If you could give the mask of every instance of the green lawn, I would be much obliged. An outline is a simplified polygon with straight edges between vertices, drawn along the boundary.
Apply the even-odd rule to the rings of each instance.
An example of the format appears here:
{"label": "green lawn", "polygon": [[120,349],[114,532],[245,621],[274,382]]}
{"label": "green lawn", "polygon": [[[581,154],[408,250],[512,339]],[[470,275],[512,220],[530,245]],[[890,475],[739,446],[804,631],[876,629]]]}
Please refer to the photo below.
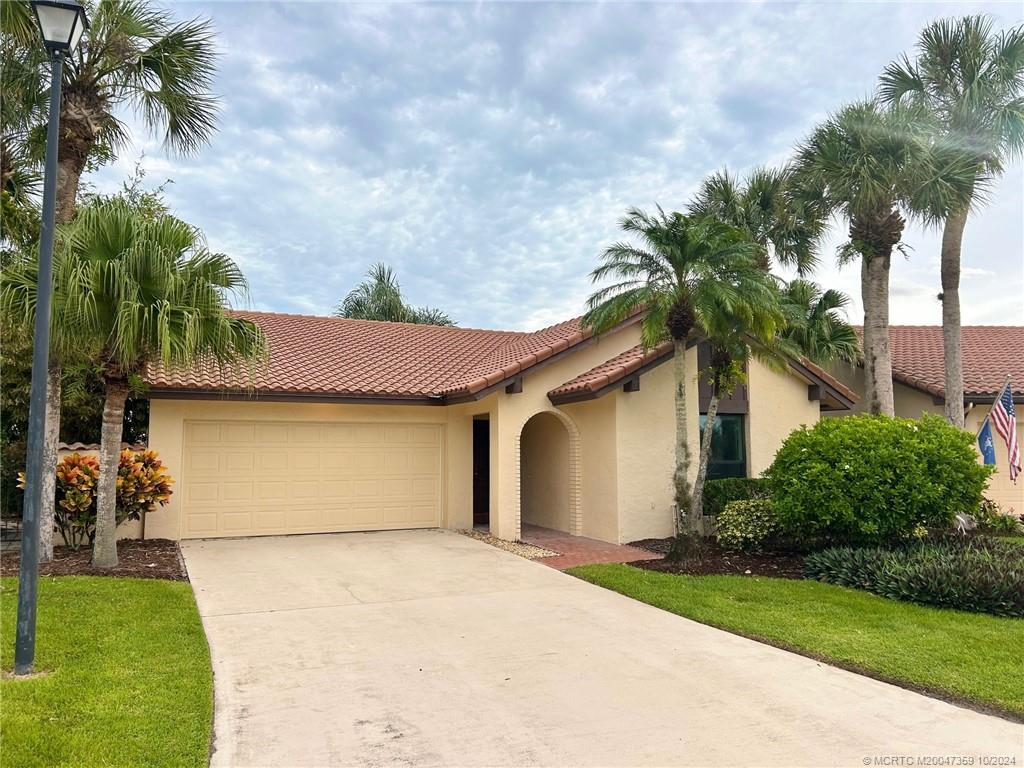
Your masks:
{"label": "green lawn", "polygon": [[212,722],[212,675],[207,644],[189,584],[180,582],[104,577],[40,577],[36,669],[46,674],[30,679],[11,679],[8,675],[13,663],[17,579],[0,579],[2,665],[6,673],[0,684],[0,731],[3,766],[207,766]]}
{"label": "green lawn", "polygon": [[582,566],[568,570],[575,576],[677,614],[736,633],[809,654],[875,676],[933,692],[939,696],[1024,716],[1024,619],[1003,618],[920,606],[885,599],[862,591],[809,581],[733,576],[683,576],[646,571],[626,565],[611,564]]}

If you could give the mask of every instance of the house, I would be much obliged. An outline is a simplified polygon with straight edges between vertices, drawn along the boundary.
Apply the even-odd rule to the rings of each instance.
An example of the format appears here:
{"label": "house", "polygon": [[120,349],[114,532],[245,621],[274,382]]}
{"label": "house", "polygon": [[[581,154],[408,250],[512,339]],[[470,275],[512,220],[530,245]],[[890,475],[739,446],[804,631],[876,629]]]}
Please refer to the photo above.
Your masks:
{"label": "house", "polygon": [[[529,523],[617,543],[673,533],[674,406],[671,344],[645,352],[640,345],[639,315],[597,338],[573,319],[535,332],[510,332],[239,311],[264,329],[271,349],[269,362],[250,378],[208,367],[185,372],[150,369],[150,441],[178,482],[171,504],[149,515],[146,535],[183,538],[484,525],[503,539],[518,540],[522,524]],[[784,373],[751,362],[747,384],[722,404],[712,475],[757,475],[770,464],[781,441],[797,426],[816,422],[821,411],[851,409],[857,395],[816,366],[794,360]],[[706,346],[695,342],[689,348],[690,445],[698,443],[697,398],[705,409],[709,395],[698,385],[696,370]]]}
{"label": "house", "polygon": [[[964,385],[965,428],[976,435],[1008,374],[1012,381],[1018,433],[1024,440],[1024,326],[964,326],[962,330]],[[890,326],[890,340],[893,368],[895,414],[900,417],[918,418],[924,413],[944,414],[945,397],[944,349],[941,326]],[[989,481],[987,497],[999,503],[1004,510],[1024,514],[1024,483],[1011,484],[1007,469],[1007,453],[1005,445],[996,434],[997,471]],[[838,363],[829,370],[859,395],[864,394],[864,373],[862,367]],[[859,401],[847,413],[860,411],[864,406]]]}

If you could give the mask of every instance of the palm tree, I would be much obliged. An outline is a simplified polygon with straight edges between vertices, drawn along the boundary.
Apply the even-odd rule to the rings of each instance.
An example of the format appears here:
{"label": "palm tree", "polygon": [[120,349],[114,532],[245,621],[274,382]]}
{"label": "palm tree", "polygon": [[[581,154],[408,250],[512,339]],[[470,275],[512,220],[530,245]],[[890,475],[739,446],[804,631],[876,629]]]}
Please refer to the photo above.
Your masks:
{"label": "palm tree", "polygon": [[791,168],[757,168],[741,181],[726,170],[716,172],[704,180],[694,200],[688,207],[688,212],[699,217],[710,216],[747,232],[764,250],[761,265],[767,272],[773,260],[780,265],[795,267],[801,276],[813,270],[817,262],[816,248],[824,230],[825,218],[816,211],[813,205],[793,193]]}
{"label": "palm tree", "polygon": [[588,310],[581,322],[596,333],[605,332],[636,312],[644,311],[641,327],[642,344],[647,349],[671,341],[674,353],[676,431],[674,485],[678,517],[677,533],[687,528],[696,533],[703,532],[703,515],[689,487],[690,455],[687,434],[689,422],[686,389],[691,373],[687,370],[686,349],[692,334],[713,332],[723,327],[722,317],[748,315],[772,288],[770,276],[756,266],[761,250],[742,231],[711,218],[701,218],[676,212],[667,214],[659,208],[655,215],[631,208],[620,222],[620,228],[640,241],[639,245],[623,242],[611,245],[602,254],[602,263],[590,274],[595,283],[613,277],[617,282],[595,291],[588,301]]}
{"label": "palm tree", "polygon": [[335,311],[335,316],[347,318],[445,326],[454,326],[455,324],[448,315],[439,309],[428,307],[414,307],[406,303],[396,276],[392,269],[383,263],[379,263],[372,266],[367,274],[367,279],[347,294]]}
{"label": "palm tree", "polygon": [[[256,324],[226,313],[228,295],[245,291],[246,282],[235,264],[226,255],[209,252],[198,230],[169,215],[141,212],[120,200],[104,200],[81,208],[56,259],[54,282],[55,326],[74,329],[74,334],[59,334],[60,343],[72,343],[71,335],[77,335],[77,344],[91,351],[103,377],[105,392],[100,454],[101,470],[97,492],[97,519],[92,564],[107,568],[117,564],[115,529],[116,482],[125,404],[129,390],[149,363],[178,368],[197,365],[238,366],[249,364],[249,371],[266,353],[266,340]],[[22,272],[21,279],[4,283],[4,306],[20,306],[27,317],[35,311],[34,265]]]}
{"label": "palm tree", "polygon": [[944,218],[941,252],[941,272],[945,374],[945,416],[952,425],[964,427],[964,396],[959,288],[962,237],[971,207],[984,201],[984,193],[992,178],[1001,174],[1006,160],[1024,153],[1024,25],[995,34],[991,20],[984,16],[970,16],[957,19],[942,19],[929,24],[919,36],[917,61],[904,57],[888,66],[881,77],[879,91],[884,102],[924,107],[936,121],[939,129],[935,139],[960,154],[973,171],[973,179],[964,196]]}
{"label": "palm tree", "polygon": [[751,355],[780,370],[785,364],[786,355],[793,352],[790,343],[776,335],[786,322],[776,282],[763,273],[757,280],[750,276],[745,277],[745,288],[743,301],[714,306],[705,320],[704,333],[710,344],[710,363],[708,369],[700,372],[710,384],[710,397],[701,439],[697,476],[695,481],[690,517],[701,518],[703,510],[703,493],[720,398],[729,396],[738,384],[745,380],[746,367]]}
{"label": "palm tree", "polygon": [[[152,131],[162,133],[167,148],[185,154],[193,153],[206,143],[215,129],[217,105],[210,91],[216,58],[212,29],[206,19],[176,22],[172,16],[147,0],[98,0],[91,14],[89,30],[84,34],[79,51],[65,61],[60,112],[61,132],[58,155],[57,223],[67,222],[73,217],[80,178],[88,163],[108,161],[130,139],[129,130],[117,115],[123,107],[131,108]],[[18,65],[5,80],[24,104],[46,105],[49,74],[47,58],[34,33],[27,38],[12,34],[8,63]],[[45,109],[35,109],[28,115],[37,122],[28,129],[41,137],[45,126]],[[20,19],[28,12],[28,0],[11,0],[9,16]]]}
{"label": "palm tree", "polygon": [[822,209],[842,216],[849,224],[849,242],[840,250],[840,262],[861,259],[861,281],[864,310],[864,342],[865,398],[871,412],[894,415],[892,372],[889,333],[889,276],[892,252],[900,243],[907,216],[915,216],[927,221],[936,221],[953,200],[960,199],[970,180],[962,162],[940,147],[928,146],[921,136],[927,125],[926,116],[917,110],[882,109],[873,101],[851,104],[825,120],[798,149],[795,171],[802,195],[818,200]]}
{"label": "palm tree", "polygon": [[782,288],[781,301],[786,320],[780,332],[781,338],[790,342],[804,355],[817,363],[825,364],[840,360],[850,362],[858,362],[861,356],[859,343],[855,332],[839,312],[849,304],[849,298],[841,292],[833,289],[822,291],[818,285],[808,280],[796,279],[791,281]]}
{"label": "palm tree", "polygon": [[[118,116],[124,106],[130,109],[154,132],[161,133],[168,149],[188,155],[206,143],[215,129],[217,105],[210,89],[217,59],[211,26],[205,19],[180,22],[148,0],[98,0],[90,14],[90,28],[84,35],[78,52],[64,61],[55,217],[58,224],[70,221],[74,216],[80,179],[88,165],[109,162],[129,139],[128,128]],[[1,4],[4,35],[2,46],[3,120],[4,174],[6,179],[10,165],[28,155],[35,165],[21,164],[19,171],[27,174],[42,161],[48,100],[49,68],[27,0],[6,0]],[[52,352],[48,378],[44,466],[56,466],[60,419],[61,358]],[[45,472],[41,497],[54,499],[54,474]],[[52,552],[41,554],[47,560]]]}

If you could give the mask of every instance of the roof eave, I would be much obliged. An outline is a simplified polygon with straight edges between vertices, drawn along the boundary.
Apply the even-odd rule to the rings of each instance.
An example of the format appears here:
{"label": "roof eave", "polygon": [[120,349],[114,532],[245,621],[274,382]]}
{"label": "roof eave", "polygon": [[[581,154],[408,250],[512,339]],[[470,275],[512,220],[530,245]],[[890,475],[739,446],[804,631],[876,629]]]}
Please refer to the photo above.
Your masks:
{"label": "roof eave", "polygon": [[191,388],[152,388],[147,391],[149,399],[201,400],[328,403],[343,404],[387,404],[410,405],[445,405],[446,401],[442,397],[429,395],[381,394],[350,394],[322,392],[300,392],[257,390],[234,390]]}

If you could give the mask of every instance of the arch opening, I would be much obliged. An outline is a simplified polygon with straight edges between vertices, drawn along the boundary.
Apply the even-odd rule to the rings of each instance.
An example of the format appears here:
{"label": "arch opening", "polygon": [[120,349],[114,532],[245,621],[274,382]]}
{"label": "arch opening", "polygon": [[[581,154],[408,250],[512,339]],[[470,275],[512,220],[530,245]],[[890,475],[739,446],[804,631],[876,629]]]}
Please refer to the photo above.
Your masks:
{"label": "arch opening", "polygon": [[575,534],[579,534],[575,511],[573,474],[575,470],[573,438],[566,423],[553,412],[543,412],[533,415],[525,424],[520,435],[520,521],[522,527],[533,526]]}

